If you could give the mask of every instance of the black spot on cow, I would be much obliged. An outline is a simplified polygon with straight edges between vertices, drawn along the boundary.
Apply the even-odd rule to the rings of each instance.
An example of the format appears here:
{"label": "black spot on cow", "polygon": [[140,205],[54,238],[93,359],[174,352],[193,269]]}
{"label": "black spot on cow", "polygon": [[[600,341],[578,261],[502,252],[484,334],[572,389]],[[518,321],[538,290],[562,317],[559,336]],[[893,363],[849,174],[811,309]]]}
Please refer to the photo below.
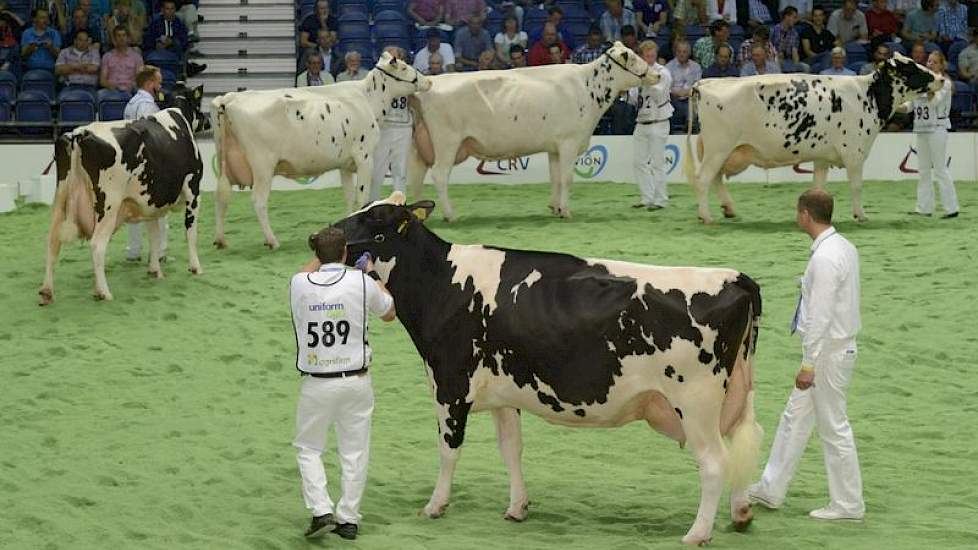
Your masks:
{"label": "black spot on cow", "polygon": [[690,312],[698,324],[709,327],[717,332],[712,355],[705,350],[700,350],[699,361],[706,365],[717,359],[717,366],[726,370],[728,375],[732,372],[736,359],[736,354],[751,317],[743,313],[751,310],[754,320],[758,318],[761,312],[760,290],[754,281],[742,273],[735,281],[724,283],[722,291],[716,296],[703,293],[694,294],[690,301]]}
{"label": "black spot on cow", "polygon": [[724,107],[723,106],[722,104],[718,104],[717,108],[718,108],[719,111],[722,111]]}
{"label": "black spot on cow", "polygon": [[584,417],[586,413],[585,410],[581,409],[575,409],[574,412],[574,414],[580,417]]}
{"label": "black spot on cow", "polygon": [[285,95],[284,93],[284,97],[290,99],[294,98],[291,95],[286,93]]}
{"label": "black spot on cow", "polygon": [[713,359],[713,355],[705,350],[701,349],[698,356],[699,361],[704,364],[710,364]]}
{"label": "black spot on cow", "polygon": [[[106,214],[105,205],[106,195],[100,181],[100,172],[111,167],[116,163],[116,150],[111,144],[89,132],[84,132],[77,140],[77,145],[80,149],[81,163],[90,180],[95,197],[94,206],[98,222],[102,220]],[[125,156],[127,150],[123,147],[123,155]],[[127,168],[132,169],[127,164]]]}
{"label": "black spot on cow", "polygon": [[864,122],[862,118],[860,118],[859,123],[859,127],[860,129],[864,128]]}
{"label": "black spot on cow", "polygon": [[830,95],[831,101],[831,109],[832,113],[837,113],[842,111],[842,100],[841,96],[837,95],[836,91],[832,90]]}
{"label": "black spot on cow", "polygon": [[681,419],[683,419],[683,414],[680,408],[674,408],[675,411],[680,418]]}
{"label": "black spot on cow", "polygon": [[331,143],[334,143],[335,145],[336,140],[335,136],[331,136]]}
{"label": "black spot on cow", "polygon": [[362,143],[365,141],[365,135],[361,135],[361,137],[359,141]]}
{"label": "black spot on cow", "polygon": [[675,373],[675,369],[670,365],[667,365],[665,369],[664,373],[667,378],[672,378],[673,374]]}
{"label": "black spot on cow", "polygon": [[518,115],[514,115],[514,122],[517,122],[518,120]]}
{"label": "black spot on cow", "polygon": [[463,443],[468,414],[472,404],[459,401],[448,406],[448,416],[445,421],[445,425],[451,433],[444,433],[443,438],[450,448],[459,448]]}
{"label": "black spot on cow", "polygon": [[69,172],[71,160],[70,155],[71,139],[68,134],[63,134],[55,141],[55,157],[57,184],[58,185],[67,178]]}
{"label": "black spot on cow", "polygon": [[325,107],[327,112],[327,114],[331,114],[331,108],[329,104],[330,103],[325,103]]}
{"label": "black spot on cow", "polygon": [[542,392],[538,391],[537,393],[537,397],[540,402],[551,407],[554,412],[561,412],[565,409],[561,406],[559,401],[555,398]]}
{"label": "black spot on cow", "polygon": [[321,120],[325,121],[325,114],[321,113],[320,114]]}
{"label": "black spot on cow", "polygon": [[681,375],[680,374],[677,378],[677,380],[679,383],[683,383],[684,381],[684,377]]}

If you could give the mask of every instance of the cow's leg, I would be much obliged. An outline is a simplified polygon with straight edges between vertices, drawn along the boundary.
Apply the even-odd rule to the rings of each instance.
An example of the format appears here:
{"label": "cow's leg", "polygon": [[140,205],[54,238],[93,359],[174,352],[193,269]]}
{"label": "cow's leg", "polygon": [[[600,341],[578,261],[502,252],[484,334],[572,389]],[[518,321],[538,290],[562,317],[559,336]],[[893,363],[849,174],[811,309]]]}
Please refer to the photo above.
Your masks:
{"label": "cow's leg", "polygon": [[106,212],[102,219],[97,221],[95,227],[92,238],[91,245],[95,283],[94,296],[96,300],[111,300],[112,296],[109,290],[105,274],[105,259],[107,246],[116,227],[116,221],[121,205],[116,204],[110,209],[106,207]]}
{"label": "cow's leg", "polygon": [[218,183],[218,187],[214,195],[215,225],[215,235],[213,243],[216,248],[221,249],[227,248],[228,244],[224,232],[224,224],[231,196],[231,190],[230,183],[224,183],[223,178],[227,176],[221,175],[222,180]]}
{"label": "cow's leg", "polygon": [[407,160],[407,186],[410,192],[412,202],[420,200],[423,192],[423,184],[426,173],[427,174],[428,168],[417,148],[412,141],[409,148]]}
{"label": "cow's leg", "polygon": [[203,274],[199,259],[197,247],[199,195],[194,193],[189,186],[185,186],[184,190],[185,208],[185,217],[184,222],[188,247],[189,267],[189,271],[194,274]]}
{"label": "cow's leg", "polygon": [[435,185],[439,201],[442,206],[443,217],[446,222],[453,222],[456,218],[453,207],[448,196],[448,192],[447,187],[452,169],[451,158],[446,162],[443,157],[442,161],[437,161],[431,170],[433,183]]}
{"label": "cow's leg", "polygon": [[736,217],[732,199],[726,186],[724,177],[718,173],[713,179],[712,184],[715,189],[720,200],[723,213],[725,218],[732,218]]}
{"label": "cow's leg", "polygon": [[560,166],[558,153],[548,153],[549,169],[549,175],[551,186],[551,191],[548,206],[552,214],[558,214],[559,193],[560,189]]}
{"label": "cow's leg", "polygon": [[714,522],[726,479],[727,451],[720,434],[718,423],[720,411],[716,407],[698,405],[686,409],[687,416],[683,421],[683,427],[691,450],[699,465],[701,485],[701,500],[696,519],[693,525],[681,541],[689,545],[704,545],[710,541]]}
{"label": "cow's leg", "polygon": [[521,425],[519,411],[513,408],[500,408],[492,411],[496,428],[498,444],[503,461],[509,471],[510,479],[510,504],[503,518],[508,520],[520,522],[527,518],[528,498],[521,465],[522,445]]}
{"label": "cow's leg", "polygon": [[341,184],[344,194],[344,201],[347,209],[346,212],[348,214],[353,212],[356,199],[356,191],[354,187],[353,172],[341,169],[340,172]]}
{"label": "cow's leg", "polygon": [[721,170],[726,157],[729,153],[722,155],[718,155],[711,152],[707,154],[703,163],[700,167],[700,171],[696,180],[696,190],[698,201],[698,212],[700,220],[705,224],[709,224],[713,222],[709,207],[709,189],[714,183],[716,179],[722,178]]}
{"label": "cow's leg", "polygon": [[61,243],[61,227],[64,222],[66,212],[68,191],[64,188],[68,185],[64,182],[58,191],[53,209],[51,222],[48,235],[47,243],[44,281],[39,292],[39,305],[49,305],[54,301],[53,278],[54,265],[58,262]]}
{"label": "cow's leg", "polygon": [[449,501],[454,473],[461,452],[468,412],[472,403],[463,403],[456,405],[446,405],[436,402],[436,408],[438,419],[440,460],[438,478],[430,500],[422,511],[428,518],[437,518],[443,515]]}
{"label": "cow's leg", "polygon": [[256,174],[252,195],[253,206],[265,237],[265,244],[269,249],[274,250],[278,248],[279,244],[271,228],[269,220],[267,207],[271,189],[273,174]]}
{"label": "cow's leg", "polygon": [[823,189],[827,183],[828,163],[821,161],[814,161],[814,188]]}
{"label": "cow's leg", "polygon": [[853,217],[860,223],[867,221],[867,218],[861,204],[862,173],[863,169],[862,158],[846,166],[851,192]]}
{"label": "cow's leg", "polygon": [[578,156],[576,143],[569,141],[560,144],[558,149],[559,153],[559,189],[558,209],[557,214],[562,217],[567,219],[571,218],[571,211],[569,207],[569,198],[571,186],[573,181],[574,167]]}
{"label": "cow's leg", "polygon": [[365,154],[363,158],[359,160],[357,167],[357,179],[356,184],[357,188],[357,192],[354,197],[354,203],[348,205],[348,213],[352,213],[358,206],[365,205],[371,201],[370,196],[371,179],[373,170],[372,155]]}
{"label": "cow's leg", "polygon": [[150,256],[148,268],[148,274],[155,278],[163,278],[159,259],[160,255],[162,237],[158,220],[150,220],[146,225],[149,234],[150,252]]}

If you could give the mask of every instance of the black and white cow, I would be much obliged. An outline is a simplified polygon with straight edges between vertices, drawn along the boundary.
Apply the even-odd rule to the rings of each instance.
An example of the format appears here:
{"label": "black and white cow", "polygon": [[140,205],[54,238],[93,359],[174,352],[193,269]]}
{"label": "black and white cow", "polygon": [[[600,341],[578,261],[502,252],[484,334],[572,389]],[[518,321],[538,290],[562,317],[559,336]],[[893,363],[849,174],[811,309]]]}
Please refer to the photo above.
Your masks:
{"label": "black and white cow", "polygon": [[[54,298],[53,271],[59,255],[61,243],[80,238],[91,240],[96,299],[112,300],[104,272],[106,248],[113,232],[124,223],[157,219],[173,209],[183,209],[188,242],[190,271],[195,274],[202,273],[197,253],[197,214],[203,165],[193,132],[207,129],[210,123],[200,110],[202,87],[191,90],[180,84],[171,96],[173,107],[136,121],[97,122],[81,127],[59,137],[55,144],[55,158],[58,186],[52,210],[52,218],[48,235],[45,279],[40,292],[40,305],[51,304]],[[150,243],[149,274],[158,278],[163,277],[159,261],[160,237],[157,224],[148,224]]]}
{"label": "black and white cow", "polygon": [[433,388],[438,420],[441,464],[438,482],[423,513],[436,518],[445,511],[470,412],[493,411],[502,457],[510,473],[511,490],[506,519],[525,520],[528,501],[520,463],[522,447],[518,410],[526,410],[559,425],[609,428],[640,420],[691,449],[700,466],[702,496],[698,516],[683,542],[701,545],[709,540],[725,480],[732,486],[731,513],[736,526],[744,527],[753,519],[745,491],[760,445],[760,427],[754,422],[752,373],[761,304],[759,287],[747,276],[734,270],[685,267],[662,267],[614,261],[585,259],[559,253],[511,250],[481,245],[457,245],[442,240],[422,224],[435,205],[429,201],[406,206],[399,191],[334,224],[346,233],[352,259],[366,250],[374,254],[378,271],[395,299],[397,313],[423,359]]}
{"label": "black and white cow", "polygon": [[[829,165],[845,167],[851,188],[853,215],[859,222],[866,219],[861,202],[862,171],[864,162],[877,136],[899,105],[924,93],[941,90],[945,79],[899,54],[865,77],[782,74],[733,79],[705,79],[694,84],[690,104],[690,127],[687,136],[685,171],[691,185],[698,193],[698,215],[704,223],[712,222],[708,202],[709,185],[716,186],[725,217],[735,217],[732,201],[722,178],[738,174],[752,164],[766,169],[814,161],[814,183],[818,188],[825,185]],[[697,112],[701,128],[694,157],[691,129]]]}

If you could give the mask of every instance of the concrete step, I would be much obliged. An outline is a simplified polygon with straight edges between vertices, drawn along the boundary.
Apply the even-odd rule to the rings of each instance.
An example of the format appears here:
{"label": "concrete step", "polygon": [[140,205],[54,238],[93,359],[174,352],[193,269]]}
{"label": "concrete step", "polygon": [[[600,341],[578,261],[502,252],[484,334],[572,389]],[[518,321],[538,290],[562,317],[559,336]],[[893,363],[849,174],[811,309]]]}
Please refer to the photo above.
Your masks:
{"label": "concrete step", "polygon": [[[242,52],[249,56],[256,55],[268,55],[295,56],[296,42],[294,35],[289,37],[275,38],[250,38],[246,40],[236,38],[209,38],[198,43],[198,49],[207,56],[224,56],[237,55]],[[206,63],[209,57],[202,58],[199,62]]]}
{"label": "concrete step", "polygon": [[205,93],[216,94],[226,93],[231,91],[284,88],[294,86],[295,74],[290,71],[278,73],[267,73],[260,75],[239,76],[231,75],[209,75],[205,73],[188,80],[192,86],[203,85]]}
{"label": "concrete step", "polygon": [[245,22],[273,22],[284,21],[293,22],[295,10],[291,4],[280,5],[250,5],[246,6],[234,5],[221,5],[202,7],[198,11],[205,19],[207,23],[214,22],[241,22],[243,17]]}
{"label": "concrete step", "polygon": [[293,21],[273,22],[268,23],[262,22],[254,22],[229,24],[228,22],[206,22],[197,26],[201,41],[213,38],[237,38],[243,40],[249,40],[253,38],[290,38],[294,40],[296,35],[295,27]]}
{"label": "concrete step", "polygon": [[247,56],[211,56],[194,61],[208,64],[207,75],[223,74],[257,74],[289,72],[295,69],[296,65],[295,57],[291,55],[263,56]]}

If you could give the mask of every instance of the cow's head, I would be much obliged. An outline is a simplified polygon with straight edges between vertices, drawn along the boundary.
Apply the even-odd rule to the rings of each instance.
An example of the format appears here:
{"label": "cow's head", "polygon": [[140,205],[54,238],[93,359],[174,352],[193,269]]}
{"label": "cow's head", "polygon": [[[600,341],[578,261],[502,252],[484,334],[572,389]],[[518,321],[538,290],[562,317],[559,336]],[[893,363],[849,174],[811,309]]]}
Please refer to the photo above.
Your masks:
{"label": "cow's head", "polygon": [[617,69],[623,73],[619,76],[625,78],[621,81],[629,88],[638,85],[656,85],[659,80],[659,75],[636,53],[627,47],[620,41],[616,41],[604,54],[612,63],[613,70]]}
{"label": "cow's head", "polygon": [[370,252],[378,261],[389,262],[397,257],[404,249],[404,244],[411,234],[419,229],[420,224],[427,219],[435,206],[432,201],[422,201],[406,206],[403,192],[396,191],[386,199],[371,203],[360,210],[333,224],[344,231],[347,241],[347,262],[350,266],[365,252]]}
{"label": "cow's head", "polygon": [[921,94],[929,92],[937,92],[943,88],[945,77],[935,73],[923,66],[916,63],[911,59],[895,52],[892,58],[883,63],[879,70],[882,75],[891,82],[894,98],[911,99]]}
{"label": "cow's head", "polygon": [[203,95],[203,85],[192,89],[187,87],[185,83],[181,81],[176,83],[175,87],[167,99],[167,107],[174,107],[179,109],[190,125],[193,132],[207,131],[211,127],[209,118],[202,113],[201,108],[201,102]]}
{"label": "cow's head", "polygon": [[395,96],[405,96],[420,91],[428,91],[431,87],[431,81],[427,76],[423,75],[411,65],[385,51],[376,64],[373,70],[380,72],[386,86],[390,87]]}

